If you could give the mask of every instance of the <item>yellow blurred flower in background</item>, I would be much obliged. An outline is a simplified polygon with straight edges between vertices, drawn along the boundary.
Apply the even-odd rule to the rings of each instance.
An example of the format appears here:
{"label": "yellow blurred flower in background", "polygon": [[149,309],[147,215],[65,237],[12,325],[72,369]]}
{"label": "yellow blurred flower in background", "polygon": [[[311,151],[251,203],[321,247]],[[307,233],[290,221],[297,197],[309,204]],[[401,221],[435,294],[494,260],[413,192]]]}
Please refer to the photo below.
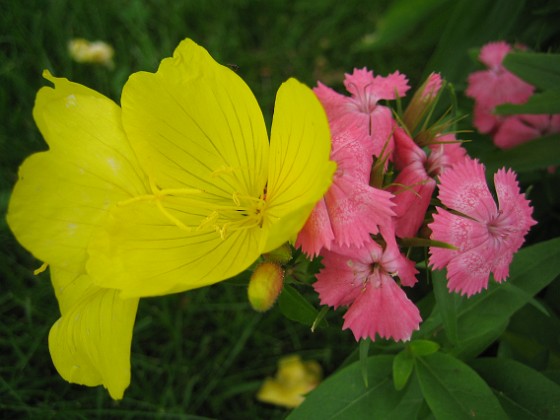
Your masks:
{"label": "yellow blurred flower in background", "polygon": [[278,370],[274,378],[266,378],[265,381],[257,394],[257,399],[260,401],[289,408],[294,408],[300,405],[304,400],[306,394],[318,386],[322,377],[322,371],[321,367],[316,361],[312,360],[303,362],[299,355],[292,355],[281,358],[278,363]]}
{"label": "yellow blurred flower in background", "polygon": [[68,42],[68,50],[70,55],[76,62],[83,63],[99,64],[107,67],[112,68],[114,64],[113,62],[114,50],[110,45],[102,41],[97,41],[91,42],[82,38],[76,38]]}

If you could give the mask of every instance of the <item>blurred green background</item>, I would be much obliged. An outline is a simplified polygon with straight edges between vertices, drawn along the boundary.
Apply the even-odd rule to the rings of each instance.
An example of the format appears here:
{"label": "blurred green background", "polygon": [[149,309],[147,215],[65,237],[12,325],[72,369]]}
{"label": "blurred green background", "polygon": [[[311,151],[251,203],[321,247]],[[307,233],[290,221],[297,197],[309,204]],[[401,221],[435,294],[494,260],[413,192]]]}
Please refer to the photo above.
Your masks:
{"label": "blurred green background", "polygon": [[[430,70],[438,70],[454,85],[458,98],[459,113],[469,113],[471,104],[461,96],[468,73],[478,67],[468,51],[492,40],[523,42],[537,50],[558,52],[560,8],[555,1],[489,0],[402,0],[398,1],[280,0],[145,0],[72,0],[0,1],[0,213],[5,214],[11,188],[17,179],[17,168],[27,155],[46,148],[31,116],[35,94],[46,82],[41,75],[43,69],[93,88],[118,102],[126,78],[135,71],[155,71],[161,59],[171,55],[178,42],[188,36],[206,48],[218,62],[233,65],[253,90],[262,107],[267,122],[271,120],[275,92],[282,81],[293,76],[313,87],[319,81],[341,90],[344,73],[366,66],[382,76],[397,70],[407,74],[414,88]],[[311,333],[308,327],[286,320],[276,308],[263,315],[253,313],[246,300],[244,287],[229,282],[180,295],[142,300],[136,322],[132,350],[132,383],[121,402],[113,402],[103,388],[88,388],[66,383],[58,376],[50,360],[47,343],[48,330],[60,313],[46,273],[34,277],[31,271],[41,265],[16,243],[1,217],[0,228],[0,416],[7,418],[194,418],[200,416],[219,418],[283,418],[288,411],[258,402],[254,396],[265,376],[274,374],[279,356],[294,353],[319,361],[328,376],[358,347],[349,331],[341,332],[341,314],[329,317],[330,327]],[[77,37],[108,42],[115,48],[114,68],[75,63],[68,54],[67,42]],[[533,237],[554,236],[557,210]],[[545,201],[538,211],[546,219],[557,202]],[[557,185],[558,177],[554,175],[537,187],[545,190]],[[481,144],[491,148],[490,139],[480,139]]]}

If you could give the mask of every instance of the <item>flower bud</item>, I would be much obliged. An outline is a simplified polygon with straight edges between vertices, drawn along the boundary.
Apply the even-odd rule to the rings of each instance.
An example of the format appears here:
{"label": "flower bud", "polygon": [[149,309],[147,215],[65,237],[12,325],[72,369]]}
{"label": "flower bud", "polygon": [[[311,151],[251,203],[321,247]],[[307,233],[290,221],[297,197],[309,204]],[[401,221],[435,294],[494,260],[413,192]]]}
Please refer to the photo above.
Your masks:
{"label": "flower bud", "polygon": [[250,279],[248,289],[248,298],[252,306],[256,311],[261,312],[269,310],[273,305],[282,289],[283,283],[284,271],[280,265],[272,262],[264,262],[256,267]]}
{"label": "flower bud", "polygon": [[426,115],[431,112],[437,101],[439,92],[441,89],[443,81],[440,75],[436,73],[431,73],[413,96],[403,116],[403,122],[411,134],[413,134]]}
{"label": "flower bud", "polygon": [[290,246],[287,242],[281,246],[270,252],[262,255],[266,261],[274,262],[280,264],[287,264],[292,258],[292,251]]}

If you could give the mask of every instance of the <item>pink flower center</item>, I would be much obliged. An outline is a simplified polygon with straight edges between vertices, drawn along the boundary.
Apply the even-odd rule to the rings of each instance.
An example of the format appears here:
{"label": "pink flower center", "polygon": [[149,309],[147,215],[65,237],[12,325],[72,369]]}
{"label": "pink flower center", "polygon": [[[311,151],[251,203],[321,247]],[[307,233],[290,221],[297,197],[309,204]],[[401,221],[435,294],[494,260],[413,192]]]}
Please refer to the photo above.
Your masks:
{"label": "pink flower center", "polygon": [[487,224],[488,231],[492,237],[501,240],[506,240],[516,229],[512,225],[510,220],[504,214],[502,210],[499,210],[497,215],[490,220]]}
{"label": "pink flower center", "polygon": [[372,113],[375,109],[377,104],[378,98],[374,95],[371,92],[368,88],[372,85],[371,83],[364,86],[358,86],[352,83],[351,85],[355,89],[356,94],[351,97],[351,103],[359,112],[363,113],[368,114]]}

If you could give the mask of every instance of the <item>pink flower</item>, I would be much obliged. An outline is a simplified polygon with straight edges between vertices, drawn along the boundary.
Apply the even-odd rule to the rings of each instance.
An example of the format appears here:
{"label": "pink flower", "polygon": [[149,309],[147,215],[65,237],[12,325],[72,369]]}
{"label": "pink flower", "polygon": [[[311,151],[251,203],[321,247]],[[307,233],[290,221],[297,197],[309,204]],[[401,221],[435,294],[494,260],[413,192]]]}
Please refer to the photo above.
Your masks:
{"label": "pink flower", "polygon": [[467,152],[457,140],[454,134],[450,133],[436,136],[435,141],[429,145],[430,154],[429,155],[426,164],[426,170],[433,178],[440,176],[444,171],[467,158]]}
{"label": "pink flower", "polygon": [[425,166],[427,159],[426,153],[419,147],[414,142],[403,129],[395,125],[394,133],[395,143],[395,166],[399,171],[397,176],[388,190],[394,194],[395,211],[396,215],[394,220],[396,236],[401,237],[413,237],[422,224],[433,193],[436,185],[436,181],[428,175]]}
{"label": "pink flower", "polygon": [[395,145],[395,166],[399,172],[392,185],[388,190],[396,195],[393,200],[395,204],[395,231],[397,236],[402,238],[415,236],[423,222],[436,186],[435,178],[447,168],[465,158],[466,152],[456,140],[453,134],[447,134],[436,137],[437,142],[428,147],[431,152],[428,156],[425,151],[419,147],[415,143],[401,127],[396,126],[394,131]]}
{"label": "pink flower", "polygon": [[534,87],[521,79],[506,69],[502,64],[505,57],[512,49],[508,44],[502,41],[502,42],[489,43],[482,47],[479,57],[480,61],[488,66],[488,70],[478,71],[469,75],[468,80],[468,86],[465,93],[470,97],[474,98],[477,103],[486,108],[493,109],[498,105],[506,103],[521,104],[527,101],[534,92]]}
{"label": "pink flower", "polygon": [[344,119],[331,122],[332,147],[331,159],[337,163],[337,170],[334,176],[332,185],[322,200],[318,202],[297,238],[296,246],[301,247],[304,253],[310,256],[315,256],[324,248],[330,249],[333,245],[358,247],[370,239],[370,233],[379,233],[379,225],[388,224],[393,213],[392,208],[391,193],[369,186],[369,180],[372,162],[372,143],[360,135],[360,121],[349,121]]}
{"label": "pink flower", "polygon": [[537,114],[539,115],[522,114],[508,116],[503,118],[501,123],[493,135],[495,145],[503,149],[508,149],[531,140],[550,134],[560,132],[560,114],[550,115]]}
{"label": "pink flower", "polygon": [[339,119],[348,119],[359,122],[361,137],[369,139],[373,144],[373,155],[377,157],[386,156],[390,158],[393,150],[392,129],[393,118],[390,108],[378,104],[378,100],[393,100],[404,96],[410,87],[405,76],[399,73],[398,71],[385,77],[381,76],[373,76],[373,72],[364,68],[354,70],[353,74],[346,74],[344,83],[351,96],[342,95],[321,83],[314,90],[325,108],[329,121],[333,122]]}
{"label": "pink flower", "polygon": [[490,133],[496,145],[504,150],[545,135],[560,132],[560,115],[538,115],[524,114],[504,116],[494,115],[496,106],[508,103],[515,104],[523,104],[533,95],[535,88],[506,69],[502,64],[505,57],[513,49],[506,42],[496,42],[485,45],[482,49],[479,57],[482,62],[487,65],[488,70],[473,72],[468,78],[468,86],[465,93],[475,100],[473,115],[474,124],[481,133]]}
{"label": "pink flower", "polygon": [[392,338],[396,340],[409,340],[413,331],[419,328],[421,317],[418,309],[396,282],[394,277],[399,276],[402,286],[412,286],[416,281],[414,263],[403,256],[399,251],[393,233],[389,230],[384,236],[386,243],[385,248],[372,240],[361,248],[338,248],[333,251],[322,251],[324,267],[318,275],[314,287],[318,293],[322,304],[336,307],[349,306],[344,318],[343,329],[351,329],[356,339],[368,338],[375,340],[376,334],[383,338]]}
{"label": "pink flower", "polygon": [[440,177],[439,200],[453,212],[438,207],[433,221],[429,226],[432,231],[431,239],[448,243],[455,246],[456,250],[430,247],[430,263],[435,270],[447,267],[448,289],[470,296],[487,288],[490,273],[493,273],[495,280],[500,283],[507,278],[514,253],[520,248],[531,226],[537,223],[531,218],[532,208],[528,200],[520,192],[515,173],[510,170],[501,169],[493,176],[498,202],[497,207],[486,182],[484,165],[475,160],[466,159],[461,163],[457,164],[444,172]]}
{"label": "pink flower", "polygon": [[507,103],[516,104],[523,104],[534,94],[534,87],[507,70],[502,64],[505,57],[512,49],[507,43],[502,41],[487,44],[481,48],[479,58],[482,63],[486,64],[489,70],[477,71],[468,76],[468,86],[465,92],[467,96],[471,97],[475,100],[474,113],[474,124],[481,133],[490,133],[498,129],[504,117],[495,116],[493,112],[496,106]]}

